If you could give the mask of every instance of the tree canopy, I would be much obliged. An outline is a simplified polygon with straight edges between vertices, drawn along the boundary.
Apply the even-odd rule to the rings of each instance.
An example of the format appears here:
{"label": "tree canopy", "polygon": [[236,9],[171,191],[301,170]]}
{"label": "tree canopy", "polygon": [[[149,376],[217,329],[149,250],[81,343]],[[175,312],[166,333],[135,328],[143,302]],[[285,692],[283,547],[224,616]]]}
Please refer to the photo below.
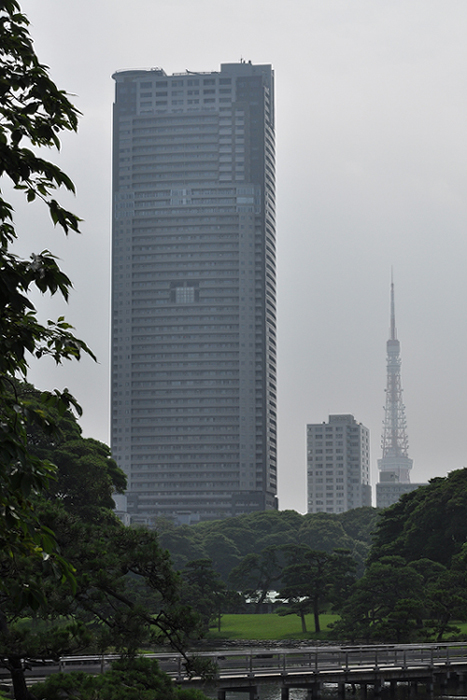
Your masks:
{"label": "tree canopy", "polygon": [[[47,207],[54,225],[60,226],[64,232],[78,231],[79,218],[60,205],[54,197],[55,191],[61,187],[74,193],[73,182],[59,167],[37,155],[40,147],[60,149],[59,133],[65,130],[76,131],[78,113],[64,92],[58,89],[49,76],[47,68],[38,61],[28,29],[28,21],[15,0],[5,0],[0,7],[0,182],[2,186],[0,193],[0,548],[14,556],[21,553],[38,554],[43,551],[59,560],[54,550],[53,535],[42,528],[35,515],[30,495],[47,487],[54,472],[52,464],[31,454],[28,446],[25,422],[40,424],[45,429],[52,430],[53,426],[40,409],[29,407],[16,393],[14,383],[16,377],[26,378],[29,357],[51,356],[58,364],[67,359],[79,359],[83,352],[93,355],[85,343],[74,336],[71,326],[62,318],[41,323],[29,293],[33,287],[43,294],[58,294],[67,300],[72,283],[60,269],[54,256],[48,251],[32,253],[29,259],[23,259],[11,251],[11,247],[17,237],[12,204],[4,197],[4,182],[24,192],[26,201],[41,200]],[[43,393],[41,400],[63,410],[72,406],[79,410],[77,403],[66,390]]]}
{"label": "tree canopy", "polygon": [[67,674],[56,674],[50,677],[44,682],[34,686],[33,691],[38,700],[62,700],[67,697],[77,700],[95,700],[99,698],[103,700],[154,700],[154,698],[163,698],[163,700],[207,700],[206,696],[198,689],[182,689],[175,686],[166,675],[160,673],[154,660],[139,658],[135,660],[121,659],[114,662],[111,669],[104,674],[93,676],[84,673],[74,672]]}
{"label": "tree canopy", "polygon": [[381,512],[364,575],[351,590],[346,603],[340,608],[341,620],[334,626],[337,636],[348,636],[354,639],[388,641],[441,640],[445,634],[459,633],[453,621],[467,619],[467,469],[452,471],[447,477],[432,479],[429,484],[402,496],[398,502]]}
{"label": "tree canopy", "polygon": [[288,564],[283,570],[281,574],[282,587],[279,595],[281,599],[287,601],[287,606],[280,610],[280,614],[296,614],[300,616],[302,624],[302,631],[306,632],[305,614],[313,612],[316,633],[320,631],[320,622],[319,618],[320,610],[326,598],[326,593],[329,583],[327,568],[329,557],[326,552],[313,550],[307,546],[292,547],[288,553]]}
{"label": "tree canopy", "polygon": [[450,567],[452,560],[461,550],[467,539],[467,468],[451,472],[447,477],[431,479],[429,484],[404,495],[393,505],[382,512],[375,532],[374,541],[369,557],[370,562],[378,559],[382,556],[398,555],[410,562],[424,557]]}
{"label": "tree canopy", "polygon": [[315,550],[325,551],[330,554],[336,549],[347,549],[357,562],[359,575],[363,573],[364,563],[371,545],[371,533],[378,516],[378,509],[367,507],[340,514],[312,514],[302,515],[294,511],[271,511],[248,514],[222,520],[177,527],[165,521],[156,522],[156,528],[160,533],[161,544],[169,549],[176,568],[181,569],[190,561],[209,557],[226,584],[232,571],[242,564],[245,557],[260,557],[266,550],[284,547],[305,545]]}
{"label": "tree canopy", "polygon": [[81,429],[73,414],[68,410],[60,412],[53,406],[44,406],[41,400],[41,392],[29,384],[17,382],[15,386],[16,394],[30,410],[40,411],[54,426],[53,434],[46,432],[40,425],[26,421],[25,426],[29,451],[34,456],[54,464],[56,472],[41,495],[50,499],[60,501],[69,512],[79,515],[83,519],[99,519],[99,511],[103,509],[112,510],[115,504],[112,497],[113,493],[124,493],[126,486],[126,476],[111,456],[109,446],[92,438],[83,438]]}
{"label": "tree canopy", "polygon": [[[130,658],[135,658],[141,647],[167,644],[184,654],[189,638],[198,638],[205,625],[202,615],[193,612],[188,605],[191,598],[199,603],[196,591],[201,592],[188,577],[184,580],[174,571],[168,552],[160,548],[157,533],[143,528],[127,528],[113,515],[109,487],[122,483],[122,474],[108,455],[109,449],[101,443],[80,437],[80,431],[75,430],[72,416],[64,413],[65,431],[58,420],[59,432],[52,436],[47,449],[47,435],[34,430],[34,441],[41,451],[67,455],[65,460],[59,459],[56,482],[60,487],[34,495],[33,503],[36,516],[47,530],[53,532],[62,557],[74,571],[74,588],[59,583],[60,571],[51,557],[45,561],[36,557],[18,557],[13,561],[5,552],[0,552],[0,574],[3,584],[0,590],[0,663],[8,668],[12,676],[17,700],[30,700],[24,680],[24,662],[86,651],[104,651],[110,647]],[[203,670],[198,662],[185,655],[187,670]],[[96,469],[95,489],[89,487],[92,470]],[[35,395],[28,385],[25,391]],[[84,493],[87,503],[79,495]]]}

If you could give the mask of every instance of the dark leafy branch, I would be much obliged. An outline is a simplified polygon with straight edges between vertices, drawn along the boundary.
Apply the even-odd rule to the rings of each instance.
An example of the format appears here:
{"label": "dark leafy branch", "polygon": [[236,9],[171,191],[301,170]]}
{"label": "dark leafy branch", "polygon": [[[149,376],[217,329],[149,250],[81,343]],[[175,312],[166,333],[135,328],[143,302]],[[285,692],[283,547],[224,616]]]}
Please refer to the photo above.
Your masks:
{"label": "dark leafy branch", "polygon": [[[61,317],[42,324],[30,296],[33,287],[43,294],[59,294],[67,301],[72,282],[60,269],[54,256],[48,251],[32,253],[29,260],[21,258],[9,249],[17,237],[12,204],[5,199],[2,188],[0,192],[0,547],[13,558],[21,554],[33,554],[46,559],[54,557],[69,578],[72,573],[54,550],[53,534],[43,529],[36,518],[31,498],[33,494],[43,491],[54,476],[54,468],[51,462],[37,458],[28,449],[25,424],[32,419],[40,423],[45,418],[42,409],[30,407],[11,389],[15,378],[27,376],[29,358],[51,356],[57,364],[67,359],[79,359],[84,353],[94,357],[85,343],[74,335],[72,327]],[[53,193],[60,187],[74,193],[73,182],[57,165],[39,156],[37,150],[42,147],[60,149],[59,132],[77,130],[78,112],[63,91],[59,90],[49,76],[47,67],[41,64],[36,56],[28,28],[28,21],[16,0],[4,0],[0,5],[0,184],[7,179],[17,189],[24,192],[28,203],[40,198],[48,208],[53,224],[61,227],[65,233],[79,229],[79,218],[60,206]],[[44,404],[65,408],[79,408],[67,389],[43,394]]]}

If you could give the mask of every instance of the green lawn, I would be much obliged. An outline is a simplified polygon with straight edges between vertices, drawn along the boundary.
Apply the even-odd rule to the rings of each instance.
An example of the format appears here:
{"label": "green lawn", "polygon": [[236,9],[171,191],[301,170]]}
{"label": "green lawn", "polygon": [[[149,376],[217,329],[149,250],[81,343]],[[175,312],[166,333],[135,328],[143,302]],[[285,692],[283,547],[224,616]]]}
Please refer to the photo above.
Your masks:
{"label": "green lawn", "polygon": [[305,634],[301,633],[301,622],[298,616],[292,615],[282,617],[276,614],[238,614],[222,615],[221,629],[219,633],[216,628],[211,628],[208,637],[212,639],[253,639],[264,640],[297,639],[322,639],[327,638],[327,625],[337,619],[337,615],[326,614],[320,615],[320,621],[322,632],[317,635],[314,631],[313,615],[306,615],[307,630],[312,630]]}
{"label": "green lawn", "polygon": [[[320,616],[321,631],[318,635],[314,631],[313,615],[306,615],[308,633],[304,634],[301,631],[301,622],[298,616],[292,615],[282,617],[276,614],[270,614],[231,614],[222,616],[220,633],[214,626],[209,630],[208,639],[282,640],[293,639],[328,639],[328,624],[338,619],[338,615],[324,614]],[[467,623],[455,622],[455,626],[460,628],[462,634],[467,634]]]}

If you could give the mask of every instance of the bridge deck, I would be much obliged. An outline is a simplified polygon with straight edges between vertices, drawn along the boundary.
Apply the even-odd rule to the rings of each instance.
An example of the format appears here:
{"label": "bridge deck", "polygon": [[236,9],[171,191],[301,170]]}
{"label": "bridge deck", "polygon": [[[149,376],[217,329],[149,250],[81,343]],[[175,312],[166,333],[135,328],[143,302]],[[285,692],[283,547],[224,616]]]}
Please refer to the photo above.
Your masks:
{"label": "bridge deck", "polygon": [[[213,682],[218,688],[219,697],[225,697],[225,691],[234,689],[251,691],[261,684],[272,681],[280,683],[286,698],[288,688],[297,687],[308,688],[316,697],[323,683],[373,685],[378,688],[384,682],[422,682],[431,684],[452,674],[467,680],[467,643],[447,644],[346,646],[334,647],[323,646],[294,649],[269,649],[263,648],[201,652],[199,656],[212,660],[217,670]],[[64,657],[57,663],[48,661],[34,666],[28,674],[37,677],[61,671],[83,670],[96,673],[103,672],[116,656],[86,656]],[[177,682],[183,685],[202,685],[205,681],[200,678],[191,678],[186,675],[181,654],[169,653],[148,655],[158,660],[159,666]]]}

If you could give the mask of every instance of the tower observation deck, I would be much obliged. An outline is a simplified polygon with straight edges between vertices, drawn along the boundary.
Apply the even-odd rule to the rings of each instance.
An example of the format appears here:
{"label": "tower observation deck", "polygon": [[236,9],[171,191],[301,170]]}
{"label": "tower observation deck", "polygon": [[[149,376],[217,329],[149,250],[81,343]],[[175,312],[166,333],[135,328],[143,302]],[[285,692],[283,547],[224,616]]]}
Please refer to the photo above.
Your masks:
{"label": "tower observation deck", "polygon": [[394,284],[391,279],[390,337],[387,342],[387,374],[386,399],[382,438],[382,458],[378,460],[379,478],[380,483],[391,483],[410,484],[410,472],[413,462],[408,455],[408,440],[405,407],[402,399],[400,345],[397,335],[395,319]]}

